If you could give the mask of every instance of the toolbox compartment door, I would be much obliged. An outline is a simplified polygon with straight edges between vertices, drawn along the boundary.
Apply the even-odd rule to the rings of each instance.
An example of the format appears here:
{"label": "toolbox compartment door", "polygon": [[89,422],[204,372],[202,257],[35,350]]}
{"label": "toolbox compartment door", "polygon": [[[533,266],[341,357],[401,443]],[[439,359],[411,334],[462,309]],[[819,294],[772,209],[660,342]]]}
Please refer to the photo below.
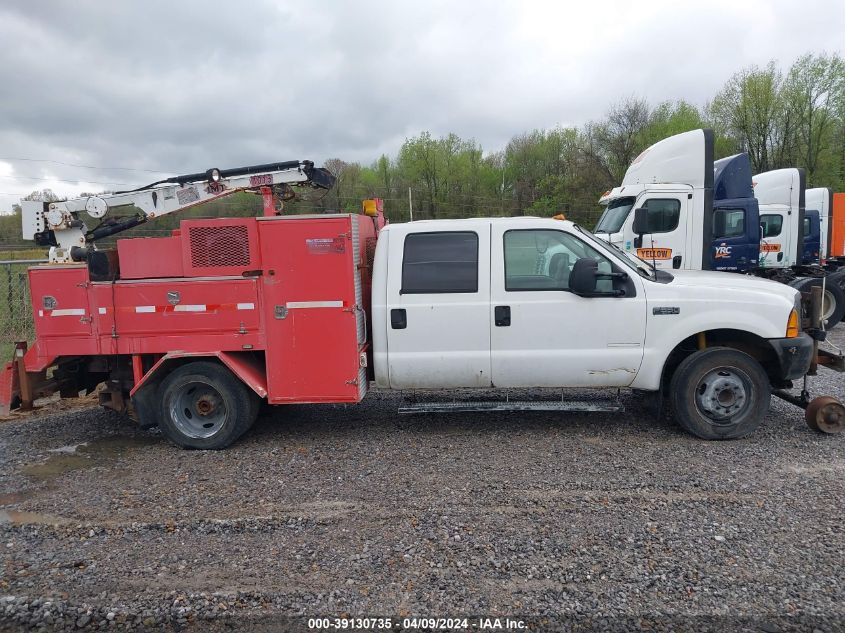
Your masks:
{"label": "toolbox compartment door", "polygon": [[267,344],[268,401],[275,403],[294,402],[358,402],[366,392],[365,349],[361,328],[360,289],[356,294],[356,280],[359,273],[355,258],[358,248],[353,235],[357,229],[350,215],[263,218],[258,222],[263,266],[262,276]]}

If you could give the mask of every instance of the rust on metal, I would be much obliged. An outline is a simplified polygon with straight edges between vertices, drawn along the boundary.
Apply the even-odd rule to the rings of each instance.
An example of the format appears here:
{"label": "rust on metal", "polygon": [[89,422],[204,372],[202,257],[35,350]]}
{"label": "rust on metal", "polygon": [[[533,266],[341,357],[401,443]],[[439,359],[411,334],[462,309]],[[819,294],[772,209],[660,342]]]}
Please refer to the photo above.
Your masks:
{"label": "rust on metal", "polygon": [[821,396],[812,400],[807,407],[805,414],[805,420],[809,427],[817,431],[830,434],[838,433],[845,429],[845,406],[842,402],[835,398],[830,396]]}

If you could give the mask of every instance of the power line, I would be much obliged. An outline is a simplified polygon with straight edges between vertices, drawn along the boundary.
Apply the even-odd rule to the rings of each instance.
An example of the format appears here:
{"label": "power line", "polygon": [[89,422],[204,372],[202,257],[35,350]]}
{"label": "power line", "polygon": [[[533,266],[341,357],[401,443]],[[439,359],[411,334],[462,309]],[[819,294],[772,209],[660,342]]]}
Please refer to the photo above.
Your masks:
{"label": "power line", "polygon": [[107,185],[130,186],[134,186],[135,183],[107,182],[91,181],[85,181],[46,177],[37,177],[22,175],[17,175],[13,176],[0,176],[0,179],[12,180],[21,179],[25,179],[49,182],[51,181],[74,184],[90,184]]}
{"label": "power line", "polygon": [[172,174],[176,172],[168,171],[154,170],[137,168],[121,167],[107,167],[86,165],[71,163],[48,159],[41,159],[17,157],[0,157],[0,161],[15,161],[38,162],[42,162],[89,169],[109,170],[133,171],[160,174]]}

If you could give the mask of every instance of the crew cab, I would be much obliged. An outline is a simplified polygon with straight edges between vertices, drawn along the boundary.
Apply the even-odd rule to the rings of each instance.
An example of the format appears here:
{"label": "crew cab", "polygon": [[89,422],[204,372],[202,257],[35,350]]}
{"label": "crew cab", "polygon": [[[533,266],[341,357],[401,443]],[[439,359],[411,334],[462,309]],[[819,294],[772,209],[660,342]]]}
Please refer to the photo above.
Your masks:
{"label": "crew cab", "polygon": [[768,408],[771,387],[781,387],[806,373],[813,353],[811,337],[799,332],[799,292],[772,281],[717,272],[665,271],[612,246],[569,221],[524,217],[427,221],[389,225],[380,231],[373,269],[372,338],[376,385],[392,389],[556,387],[615,387],[654,391],[668,388],[677,419],[688,431],[711,440],[747,435],[759,425]]}

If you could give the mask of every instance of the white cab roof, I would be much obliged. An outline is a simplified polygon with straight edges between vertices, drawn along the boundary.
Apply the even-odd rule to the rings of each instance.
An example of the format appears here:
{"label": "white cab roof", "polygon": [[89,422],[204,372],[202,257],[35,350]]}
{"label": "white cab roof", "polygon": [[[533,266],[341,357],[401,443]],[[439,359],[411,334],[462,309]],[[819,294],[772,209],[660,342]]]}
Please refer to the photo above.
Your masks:
{"label": "white cab roof", "polygon": [[636,196],[647,187],[651,190],[657,185],[682,185],[695,188],[705,187],[707,154],[706,138],[704,130],[698,129],[669,137],[656,143],[645,150],[634,159],[625,174],[621,186],[614,188],[600,198],[600,204],[624,196]]}
{"label": "white cab roof", "polygon": [[819,211],[822,217],[828,217],[830,214],[829,206],[831,201],[831,193],[829,188],[819,188],[807,189],[805,193],[805,208],[809,210],[814,210]]}
{"label": "white cab roof", "polygon": [[800,204],[800,174],[798,168],[785,168],[762,173],[753,177],[754,195],[760,205],[783,205],[797,209]]}

